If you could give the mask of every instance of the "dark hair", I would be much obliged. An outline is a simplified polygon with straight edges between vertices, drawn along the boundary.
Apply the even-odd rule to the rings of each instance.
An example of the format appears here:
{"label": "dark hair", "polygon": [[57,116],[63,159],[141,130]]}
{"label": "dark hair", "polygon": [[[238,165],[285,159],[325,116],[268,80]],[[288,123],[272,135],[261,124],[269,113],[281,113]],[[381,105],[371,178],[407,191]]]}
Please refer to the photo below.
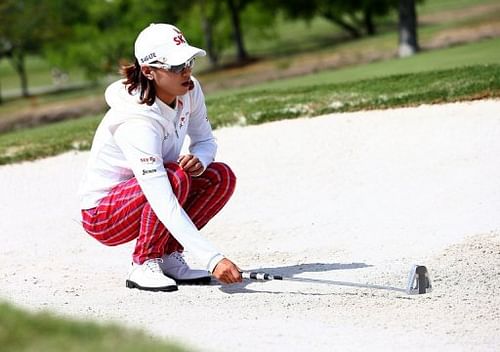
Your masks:
{"label": "dark hair", "polygon": [[142,72],[141,67],[137,59],[136,59],[134,64],[124,65],[121,66],[120,72],[125,79],[124,84],[127,88],[127,91],[131,94],[138,89],[140,93],[140,103],[143,104],[151,105],[155,102],[156,96],[156,90],[154,84],[152,80],[148,80]]}

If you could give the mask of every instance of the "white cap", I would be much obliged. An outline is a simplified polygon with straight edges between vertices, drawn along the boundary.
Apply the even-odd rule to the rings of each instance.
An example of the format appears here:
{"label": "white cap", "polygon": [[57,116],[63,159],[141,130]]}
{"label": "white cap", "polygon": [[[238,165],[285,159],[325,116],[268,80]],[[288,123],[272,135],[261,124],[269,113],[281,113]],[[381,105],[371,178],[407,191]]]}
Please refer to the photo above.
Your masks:
{"label": "white cap", "polygon": [[171,65],[178,65],[182,64],[196,56],[205,56],[206,52],[199,48],[190,46],[180,30],[174,26],[167,24],[155,24],[153,23],[143,30],[138,36],[135,42],[135,55],[140,65],[145,65],[157,61]]}

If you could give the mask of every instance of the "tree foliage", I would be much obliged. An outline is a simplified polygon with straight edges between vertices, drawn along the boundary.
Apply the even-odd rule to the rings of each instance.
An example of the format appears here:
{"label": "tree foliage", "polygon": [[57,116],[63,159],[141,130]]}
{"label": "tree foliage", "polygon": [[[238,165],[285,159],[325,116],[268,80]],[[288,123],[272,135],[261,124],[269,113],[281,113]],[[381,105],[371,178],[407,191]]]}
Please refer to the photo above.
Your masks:
{"label": "tree foliage", "polygon": [[8,57],[21,78],[23,95],[28,95],[28,86],[25,62],[26,55],[37,55],[43,53],[51,63],[61,68],[81,67],[90,79],[97,79],[107,73],[116,73],[120,62],[133,60],[133,45],[138,32],[150,23],[166,22],[178,25],[185,33],[190,43],[206,49],[212,66],[218,66],[224,53],[234,51],[236,60],[245,63],[249,57],[245,43],[247,36],[262,37],[274,31],[273,25],[277,12],[284,12],[291,18],[310,19],[320,16],[337,25],[353,38],[376,33],[376,19],[398,8],[399,0],[196,0],[180,3],[172,1],[140,0],[1,0],[0,5],[0,58]]}
{"label": "tree foliage", "polygon": [[181,18],[179,23],[182,29],[186,28],[189,32],[188,40],[203,44],[212,66],[217,67],[224,51],[232,47],[235,48],[235,61],[241,64],[249,59],[245,43],[245,38],[254,36],[263,37],[274,31],[272,25],[276,18],[275,10],[269,7],[266,0],[224,1],[216,0],[197,0],[192,3],[191,11],[188,15]]}
{"label": "tree foliage", "polygon": [[22,96],[29,96],[25,61],[27,54],[35,54],[40,52],[44,44],[54,39],[61,28],[57,9],[58,1],[16,0],[3,0],[0,4],[0,55],[9,59],[20,78],[21,82]]}
{"label": "tree foliage", "polygon": [[[84,12],[82,16],[71,23],[70,35],[71,39],[63,38],[59,41],[51,42],[46,48],[50,60],[62,66],[71,66],[78,65],[84,68],[89,78],[97,78],[104,73],[116,72],[120,61],[133,61],[133,45],[138,32],[151,23],[165,22],[174,23],[178,20],[180,12],[179,6],[172,2],[147,0],[88,0],[85,4]],[[58,49],[64,45],[64,52]]]}
{"label": "tree foliage", "polygon": [[352,37],[357,38],[365,34],[371,35],[376,33],[375,17],[387,15],[392,9],[396,9],[398,4],[397,0],[300,0],[268,0],[275,6],[283,9],[292,18],[296,18],[311,19],[316,16],[321,16],[338,26]]}
{"label": "tree foliage", "polygon": [[210,62],[211,66],[216,67],[218,66],[223,51],[232,45],[231,31],[231,24],[227,15],[227,8],[223,2],[215,0],[198,0],[193,2],[189,12],[180,18],[178,23],[180,28],[185,32],[189,43],[199,45],[207,51],[207,55]]}

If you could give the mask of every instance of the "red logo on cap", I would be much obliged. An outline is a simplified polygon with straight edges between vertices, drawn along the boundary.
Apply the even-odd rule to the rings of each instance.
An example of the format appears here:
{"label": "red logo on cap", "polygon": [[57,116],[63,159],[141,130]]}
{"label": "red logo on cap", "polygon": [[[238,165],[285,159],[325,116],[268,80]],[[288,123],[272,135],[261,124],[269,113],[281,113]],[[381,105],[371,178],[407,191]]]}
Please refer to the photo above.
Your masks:
{"label": "red logo on cap", "polygon": [[174,29],[174,31],[178,33],[179,35],[173,38],[173,39],[176,44],[176,45],[180,45],[184,43],[186,43],[186,41],[183,36],[182,32],[179,31]]}

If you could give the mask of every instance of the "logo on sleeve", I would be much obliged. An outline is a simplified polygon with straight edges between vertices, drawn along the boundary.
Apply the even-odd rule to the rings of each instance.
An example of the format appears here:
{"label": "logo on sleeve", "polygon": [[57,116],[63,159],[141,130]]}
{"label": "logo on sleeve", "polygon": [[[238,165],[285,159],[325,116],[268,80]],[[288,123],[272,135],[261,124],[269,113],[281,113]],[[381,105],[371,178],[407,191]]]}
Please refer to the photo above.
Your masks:
{"label": "logo on sleeve", "polygon": [[149,174],[155,173],[158,171],[155,169],[144,169],[143,168],[142,173],[143,176]]}
{"label": "logo on sleeve", "polygon": [[143,164],[149,164],[147,165],[153,164],[156,160],[156,158],[152,156],[148,157],[146,157],[140,158],[140,162]]}

